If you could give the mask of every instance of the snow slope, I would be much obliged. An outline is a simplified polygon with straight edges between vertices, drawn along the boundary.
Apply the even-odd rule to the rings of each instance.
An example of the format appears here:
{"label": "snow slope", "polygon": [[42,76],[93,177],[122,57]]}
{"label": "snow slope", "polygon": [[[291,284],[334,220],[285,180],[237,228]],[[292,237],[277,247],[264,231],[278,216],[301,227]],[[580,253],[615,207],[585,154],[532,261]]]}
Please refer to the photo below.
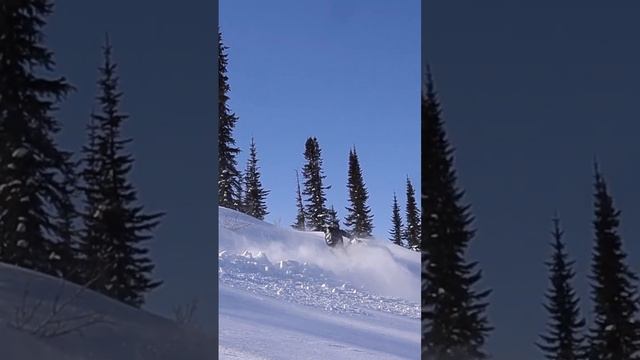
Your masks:
{"label": "snow slope", "polygon": [[[12,266],[0,263],[0,346],[3,360],[37,360],[41,359],[74,360],[86,359],[97,360],[117,359],[122,360],[181,359],[190,360],[213,359],[215,355],[215,339],[209,338],[201,332],[176,323],[170,320],[125,305],[89,290],[82,290],[77,286],[49,276]],[[99,321],[76,332],[51,337],[32,334],[31,330],[41,328],[50,333],[70,329],[81,322],[73,317],[87,318],[86,314]],[[29,319],[21,329],[17,329],[16,314],[24,313],[23,319]],[[61,310],[52,317],[54,305]],[[46,322],[47,326],[41,327]]]}
{"label": "snow slope", "polygon": [[275,226],[225,208],[219,210],[219,332],[219,359],[418,359],[420,352],[420,311],[419,307],[420,261],[419,254],[397,246],[387,241],[370,240],[365,243],[351,245],[344,251],[327,247],[321,232],[302,232]]}

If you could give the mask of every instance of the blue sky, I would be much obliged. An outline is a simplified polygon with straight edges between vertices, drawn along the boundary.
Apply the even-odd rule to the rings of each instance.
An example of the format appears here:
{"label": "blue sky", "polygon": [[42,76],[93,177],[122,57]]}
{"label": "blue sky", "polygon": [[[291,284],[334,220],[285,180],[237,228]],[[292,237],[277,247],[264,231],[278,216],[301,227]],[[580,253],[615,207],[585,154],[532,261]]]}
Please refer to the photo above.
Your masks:
{"label": "blue sky", "polygon": [[374,235],[387,239],[390,226],[392,197],[395,190],[404,212],[406,176],[419,188],[420,164],[420,116],[419,112],[420,70],[420,2],[416,0],[392,1],[334,0],[312,1],[281,0],[277,1],[243,0],[220,0],[220,23],[225,43],[228,47],[231,108],[240,118],[234,135],[243,152],[239,158],[239,168],[244,169],[251,136],[255,138],[264,186],[272,192],[267,200],[270,213],[265,220],[288,226],[295,220],[295,169],[301,169],[304,164],[304,143],[309,136],[316,136],[321,146],[327,185],[333,186],[327,191],[328,205],[334,205],[341,219],[345,216],[348,196],[346,187],[348,154],[351,147],[356,147],[370,197],[370,204],[374,217]]}
{"label": "blue sky", "polygon": [[637,2],[605,3],[592,1],[572,2],[520,2],[430,1],[424,18],[425,54],[429,58],[443,106],[443,114],[455,154],[460,181],[476,220],[473,225],[477,232],[471,248],[471,256],[484,271],[483,285],[493,289],[490,299],[489,316],[494,329],[489,340],[489,348],[495,360],[523,359],[530,360],[543,358],[534,343],[545,328],[547,316],[542,304],[549,284],[545,265],[550,253],[551,219],[557,209],[561,218],[570,255],[576,262],[577,275],[574,283],[582,300],[583,315],[592,313],[588,276],[593,244],[593,157],[597,157],[621,216],[621,231],[631,270],[640,271],[640,221],[640,203],[637,135],[640,130],[638,99],[640,92],[640,50],[634,43],[640,30],[637,16],[640,6]]}

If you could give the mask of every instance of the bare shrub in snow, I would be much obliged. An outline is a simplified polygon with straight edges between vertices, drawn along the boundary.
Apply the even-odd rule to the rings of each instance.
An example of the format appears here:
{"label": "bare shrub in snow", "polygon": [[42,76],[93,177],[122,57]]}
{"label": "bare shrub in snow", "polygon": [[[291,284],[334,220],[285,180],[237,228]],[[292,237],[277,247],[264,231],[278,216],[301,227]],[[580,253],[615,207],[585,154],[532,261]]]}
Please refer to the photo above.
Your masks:
{"label": "bare shrub in snow", "polygon": [[44,299],[34,299],[31,295],[29,290],[30,286],[28,282],[23,293],[21,302],[15,309],[14,319],[10,323],[11,326],[18,330],[26,332],[39,337],[48,338],[52,338],[61,336],[76,332],[81,333],[85,329],[91,326],[109,322],[104,315],[93,311],[71,312],[76,308],[77,301],[93,280],[81,286],[69,296],[63,297],[64,289],[66,281],[61,279],[60,287],[53,300],[50,304],[45,304]]}
{"label": "bare shrub in snow", "polygon": [[191,325],[194,321],[193,316],[197,310],[198,306],[198,299],[193,299],[189,304],[183,305],[174,306],[173,311],[174,319],[178,324],[183,325]]}

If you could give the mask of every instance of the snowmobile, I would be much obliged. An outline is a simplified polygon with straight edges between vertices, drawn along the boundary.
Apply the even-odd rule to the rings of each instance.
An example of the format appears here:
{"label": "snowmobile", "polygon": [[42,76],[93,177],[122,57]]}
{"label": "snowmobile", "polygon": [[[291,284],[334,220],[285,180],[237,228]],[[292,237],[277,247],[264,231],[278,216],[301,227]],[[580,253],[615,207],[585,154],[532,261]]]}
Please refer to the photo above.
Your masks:
{"label": "snowmobile", "polygon": [[330,247],[334,248],[339,246],[343,248],[349,245],[355,244],[364,242],[363,240],[338,227],[330,225],[324,225],[324,235],[326,244]]}
{"label": "snowmobile", "polygon": [[324,228],[324,235],[326,244],[331,247],[344,246],[343,234],[343,230],[342,230],[337,227],[333,226],[325,225]]}

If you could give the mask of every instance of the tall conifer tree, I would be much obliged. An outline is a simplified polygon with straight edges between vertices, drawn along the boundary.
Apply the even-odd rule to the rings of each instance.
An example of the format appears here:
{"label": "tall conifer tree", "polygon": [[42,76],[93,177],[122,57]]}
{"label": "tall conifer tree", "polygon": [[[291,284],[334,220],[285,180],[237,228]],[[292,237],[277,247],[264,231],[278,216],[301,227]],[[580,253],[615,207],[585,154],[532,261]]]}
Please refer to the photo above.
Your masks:
{"label": "tall conifer tree", "polygon": [[56,250],[64,245],[65,232],[64,223],[69,203],[66,182],[70,165],[69,161],[71,154],[58,148],[54,138],[61,128],[53,114],[58,105],[72,88],[63,77],[53,79],[44,75],[54,70],[53,55],[42,42],[43,36],[42,29],[53,10],[53,2],[45,0],[23,0],[19,1],[3,1],[0,9],[0,261],[51,274],[60,274],[65,271],[58,266],[67,266],[60,261]]}
{"label": "tall conifer tree", "polygon": [[552,259],[546,263],[550,271],[550,280],[551,286],[546,296],[548,302],[544,305],[550,316],[547,333],[541,336],[541,341],[537,345],[544,353],[548,360],[581,360],[585,358],[584,336],[581,334],[586,323],[580,315],[579,306],[579,300],[571,284],[575,274],[573,270],[574,261],[569,261],[565,246],[562,240],[563,232],[560,228],[560,220],[556,217],[553,221],[554,226],[552,234],[553,238],[553,250]]}
{"label": "tall conifer tree", "polygon": [[89,124],[86,126],[87,134],[87,141],[82,148],[82,157],[79,163],[81,169],[80,174],[80,189],[83,195],[83,203],[84,207],[81,214],[83,226],[80,237],[81,237],[78,260],[82,275],[80,280],[84,283],[95,282],[98,275],[96,270],[95,261],[100,261],[98,252],[105,246],[101,243],[101,220],[99,208],[104,196],[102,190],[102,178],[100,162],[104,152],[99,147],[99,141],[98,126],[95,121],[98,117],[95,110],[91,112]]}
{"label": "tall conifer tree", "polygon": [[328,225],[334,228],[339,228],[340,226],[340,221],[337,212],[333,206],[331,206],[331,207],[327,212],[328,215],[327,220]]}
{"label": "tall conifer tree", "polygon": [[307,224],[312,231],[321,231],[327,220],[328,212],[326,205],[326,199],[324,191],[330,187],[323,186],[323,180],[325,177],[322,170],[321,150],[318,142],[315,137],[311,137],[306,140],[304,156],[307,161],[303,168],[304,186],[303,195],[307,196],[307,203],[305,211],[307,218]]}
{"label": "tall conifer tree", "polygon": [[74,167],[73,167],[69,158],[69,165],[67,168],[63,185],[64,190],[60,215],[58,222],[60,233],[59,241],[55,244],[53,254],[49,256],[53,266],[56,270],[57,275],[71,281],[77,282],[82,279],[81,272],[81,265],[78,261],[78,244],[79,240],[78,235],[77,221],[80,215],[74,203],[77,191],[77,180]]}
{"label": "tall conifer tree", "polygon": [[242,206],[241,191],[241,175],[237,168],[237,161],[236,157],[240,151],[233,137],[233,133],[238,117],[229,109],[229,94],[230,90],[229,79],[227,75],[228,56],[226,52],[227,47],[223,45],[222,35],[219,31],[218,36],[218,92],[219,100],[218,109],[219,113],[218,126],[218,160],[219,164],[218,189],[218,195],[219,205],[228,208],[236,210],[241,210]]}
{"label": "tall conifer tree", "polygon": [[306,230],[306,217],[305,212],[300,185],[298,170],[296,170],[296,176],[297,188],[296,199],[297,211],[296,222],[291,226],[294,228],[302,231]]}
{"label": "tall conifer tree", "polygon": [[418,251],[420,249],[421,237],[420,215],[415,196],[415,191],[409,178],[407,178],[406,191],[407,202],[406,205],[406,228],[404,232],[407,245],[408,248]]}
{"label": "tall conifer tree", "polygon": [[263,220],[268,213],[266,203],[266,197],[269,193],[269,191],[264,189],[260,179],[261,175],[259,171],[256,146],[253,137],[250,146],[250,153],[246,170],[244,175],[245,179],[245,193],[243,199],[243,212],[258,219]]}
{"label": "tall conifer tree", "polygon": [[491,329],[485,313],[487,305],[485,300],[491,291],[476,292],[473,288],[481,278],[481,272],[474,270],[476,263],[465,261],[467,248],[473,236],[473,231],[469,229],[472,220],[469,214],[469,207],[459,204],[464,193],[457,189],[451,149],[443,128],[440,109],[429,70],[427,73],[426,89],[423,94],[421,111],[422,119],[422,244],[422,352],[424,358],[439,360],[476,360],[488,358],[484,348],[486,339]]}
{"label": "tall conifer tree", "polygon": [[355,146],[349,153],[348,180],[349,199],[350,205],[347,209],[348,213],[345,219],[345,224],[349,229],[352,235],[359,238],[363,238],[370,237],[373,229],[373,217],[370,209],[367,204],[368,194],[363,178]]}
{"label": "tall conifer tree", "polygon": [[104,47],[104,63],[100,70],[100,78],[98,82],[100,93],[98,97],[101,112],[93,114],[93,125],[89,126],[89,145],[85,147],[85,166],[83,173],[85,198],[87,211],[84,215],[85,230],[80,249],[85,264],[84,268],[92,289],[133,306],[140,307],[144,302],[146,293],[162,283],[152,280],[151,275],[154,266],[148,256],[148,250],[142,247],[141,243],[152,238],[152,230],[158,225],[161,214],[144,214],[142,206],[138,205],[137,194],[128,177],[134,161],[133,157],[125,152],[125,147],[131,140],[122,138],[122,124],[129,117],[121,113],[118,108],[122,94],[118,89],[118,78],[116,74],[116,64],[111,61],[111,48],[108,38]]}
{"label": "tall conifer tree", "polygon": [[595,172],[595,218],[593,222],[595,229],[595,244],[591,268],[592,292],[594,320],[588,337],[589,345],[588,360],[627,360],[640,358],[640,329],[638,321],[638,310],[637,277],[626,264],[626,255],[622,248],[622,241],[618,233],[619,219],[620,212],[615,209],[612,197],[608,194],[607,186],[596,165]]}
{"label": "tall conifer tree", "polygon": [[395,192],[393,196],[392,217],[392,228],[390,232],[391,237],[390,240],[397,245],[404,247],[403,239],[402,220],[400,212],[400,208],[397,201]]}

